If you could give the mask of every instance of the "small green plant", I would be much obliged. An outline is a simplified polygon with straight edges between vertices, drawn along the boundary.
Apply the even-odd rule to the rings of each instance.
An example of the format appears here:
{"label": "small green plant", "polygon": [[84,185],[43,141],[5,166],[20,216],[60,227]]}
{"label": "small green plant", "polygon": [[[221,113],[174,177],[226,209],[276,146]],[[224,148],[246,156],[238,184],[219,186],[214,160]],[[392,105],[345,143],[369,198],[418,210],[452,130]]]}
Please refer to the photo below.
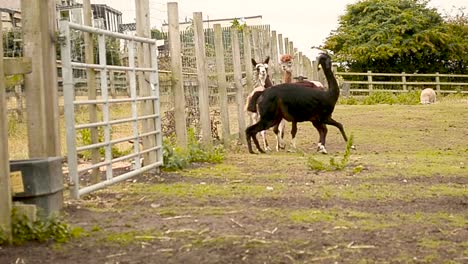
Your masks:
{"label": "small green plant", "polygon": [[[17,209],[12,209],[12,230],[13,244],[19,245],[29,241],[33,241],[44,242],[53,240],[53,241],[61,243],[69,241],[68,239],[80,236],[84,231],[80,228],[72,228],[57,216],[51,216],[46,218],[42,218],[33,222],[30,221],[27,216],[18,213]],[[0,245],[6,243],[7,239],[4,233],[0,232]]]}
{"label": "small green plant", "polygon": [[353,144],[353,135],[351,135],[347,143],[345,151],[343,155],[343,157],[340,161],[336,161],[332,156],[329,160],[329,164],[326,164],[321,161],[318,160],[311,156],[308,158],[307,165],[311,170],[320,171],[325,171],[342,170],[347,166],[351,152],[351,151]]}
{"label": "small green plant", "polygon": [[168,170],[179,170],[188,167],[191,163],[195,162],[199,162],[220,163],[224,160],[225,154],[224,148],[221,145],[217,146],[204,146],[199,142],[193,129],[189,129],[188,134],[188,142],[187,147],[188,148],[184,149],[176,145],[174,138],[169,137],[164,139],[163,144],[163,160],[164,162],[163,169]]}
{"label": "small green plant", "polygon": [[[89,129],[82,129],[78,131],[78,135],[79,141],[81,145],[90,145],[92,144],[91,135],[91,130]],[[128,154],[133,150],[130,148],[124,151],[119,150],[116,146],[112,146],[111,150],[112,152],[112,157],[117,158],[115,157],[120,157]],[[103,142],[104,140],[104,131],[103,127],[98,127],[97,132],[98,130],[98,142]],[[81,152],[82,157],[88,160],[91,158],[91,152],[90,150],[86,150]],[[101,147],[100,149],[99,147],[99,152],[100,156],[104,156],[105,154],[105,148]]]}
{"label": "small green plant", "polygon": [[385,92],[375,91],[377,92],[372,92],[369,96],[364,99],[363,104],[365,105],[384,104],[389,104],[391,105],[396,103],[397,101],[396,97],[393,93],[389,92]]}
{"label": "small green plant", "polygon": [[418,91],[408,91],[410,92],[402,93],[401,93],[396,96],[396,100],[398,104],[409,105],[415,105],[419,103],[420,99],[420,95]]}

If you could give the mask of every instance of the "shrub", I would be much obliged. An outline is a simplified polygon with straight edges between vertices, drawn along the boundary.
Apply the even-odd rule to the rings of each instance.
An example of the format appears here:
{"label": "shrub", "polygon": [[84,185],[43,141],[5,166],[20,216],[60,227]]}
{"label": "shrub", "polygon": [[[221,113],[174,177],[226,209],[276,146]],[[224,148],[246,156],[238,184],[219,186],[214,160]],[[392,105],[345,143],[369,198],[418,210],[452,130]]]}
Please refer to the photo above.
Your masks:
{"label": "shrub", "polygon": [[[72,228],[60,218],[57,216],[52,216],[32,222],[25,215],[19,214],[17,210],[13,208],[12,213],[12,230],[13,244],[19,245],[25,242],[30,241],[46,242],[51,240],[62,243],[67,242],[70,238],[77,237],[84,231],[80,228]],[[0,245],[6,243],[7,239],[4,233],[0,231]]]}
{"label": "shrub", "polygon": [[164,162],[163,169],[168,170],[178,170],[183,169],[187,167],[194,162],[198,162],[219,163],[223,161],[225,156],[225,152],[224,148],[220,145],[216,146],[206,146],[200,143],[197,138],[193,129],[189,129],[188,134],[188,144],[186,150],[176,145],[174,137],[166,137],[163,142],[163,160]]}

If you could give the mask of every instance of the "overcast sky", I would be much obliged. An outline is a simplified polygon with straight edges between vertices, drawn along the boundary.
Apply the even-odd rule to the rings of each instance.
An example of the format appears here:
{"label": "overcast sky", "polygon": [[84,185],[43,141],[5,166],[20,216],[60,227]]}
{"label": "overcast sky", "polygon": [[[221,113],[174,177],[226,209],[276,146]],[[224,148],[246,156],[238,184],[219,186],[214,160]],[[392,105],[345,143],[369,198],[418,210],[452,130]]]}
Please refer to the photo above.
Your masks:
{"label": "overcast sky", "polygon": [[[163,22],[167,20],[167,2],[178,2],[179,12],[179,17],[182,21],[185,17],[189,19],[193,17],[193,12],[202,12],[204,19],[214,19],[253,16],[262,15],[264,24],[269,24],[272,29],[293,41],[295,47],[311,58],[316,54],[311,50],[311,46],[318,46],[322,44],[331,31],[337,28],[339,16],[343,14],[348,4],[355,4],[358,0],[290,0],[286,1],[272,0],[233,0],[229,1],[217,0],[181,0],[177,1],[157,0],[150,0],[151,26],[160,29]],[[91,3],[104,3],[122,12],[124,23],[134,22],[135,16],[134,0],[91,0]],[[437,8],[442,15],[464,6],[468,12],[468,0],[429,0],[429,6]]]}

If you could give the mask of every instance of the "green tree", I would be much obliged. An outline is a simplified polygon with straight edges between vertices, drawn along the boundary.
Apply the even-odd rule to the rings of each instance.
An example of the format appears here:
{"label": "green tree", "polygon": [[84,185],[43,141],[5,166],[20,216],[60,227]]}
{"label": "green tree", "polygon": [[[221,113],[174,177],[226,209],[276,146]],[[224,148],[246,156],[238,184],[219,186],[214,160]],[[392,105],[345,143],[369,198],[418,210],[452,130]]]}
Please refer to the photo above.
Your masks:
{"label": "green tree", "polygon": [[324,48],[331,50],[336,54],[336,60],[343,63],[352,71],[397,72],[440,73],[466,73],[468,64],[468,25],[465,20],[460,19],[447,21],[433,8],[429,8],[426,0],[364,0],[347,6],[345,14],[340,17],[338,30],[332,32],[326,40]]}

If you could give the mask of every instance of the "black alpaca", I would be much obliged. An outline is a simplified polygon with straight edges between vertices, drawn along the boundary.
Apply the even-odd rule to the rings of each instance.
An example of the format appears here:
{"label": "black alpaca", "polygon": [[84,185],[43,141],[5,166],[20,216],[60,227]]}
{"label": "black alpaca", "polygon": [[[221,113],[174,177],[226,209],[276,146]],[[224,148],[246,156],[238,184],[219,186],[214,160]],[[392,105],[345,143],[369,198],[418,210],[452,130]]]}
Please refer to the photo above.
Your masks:
{"label": "black alpaca", "polygon": [[[319,132],[320,137],[319,144],[319,150],[326,154],[325,144],[326,136],[328,131],[326,125],[333,125],[339,129],[345,141],[348,141],[342,124],[332,119],[332,114],[339,96],[340,91],[336,80],[332,71],[332,62],[329,54],[321,54],[318,59],[318,63],[321,65],[327,80],[329,89],[325,91],[317,89],[311,89],[295,83],[286,83],[271,87],[262,92],[258,92],[251,98],[254,100],[261,95],[262,99],[258,104],[260,119],[257,123],[247,128],[246,133],[249,153],[254,153],[252,147],[251,141],[253,140],[258,150],[263,153],[265,152],[260,148],[256,135],[260,131],[268,129],[279,124],[283,118],[290,122],[300,122],[311,121],[314,126]],[[279,133],[276,126],[274,133]]]}

